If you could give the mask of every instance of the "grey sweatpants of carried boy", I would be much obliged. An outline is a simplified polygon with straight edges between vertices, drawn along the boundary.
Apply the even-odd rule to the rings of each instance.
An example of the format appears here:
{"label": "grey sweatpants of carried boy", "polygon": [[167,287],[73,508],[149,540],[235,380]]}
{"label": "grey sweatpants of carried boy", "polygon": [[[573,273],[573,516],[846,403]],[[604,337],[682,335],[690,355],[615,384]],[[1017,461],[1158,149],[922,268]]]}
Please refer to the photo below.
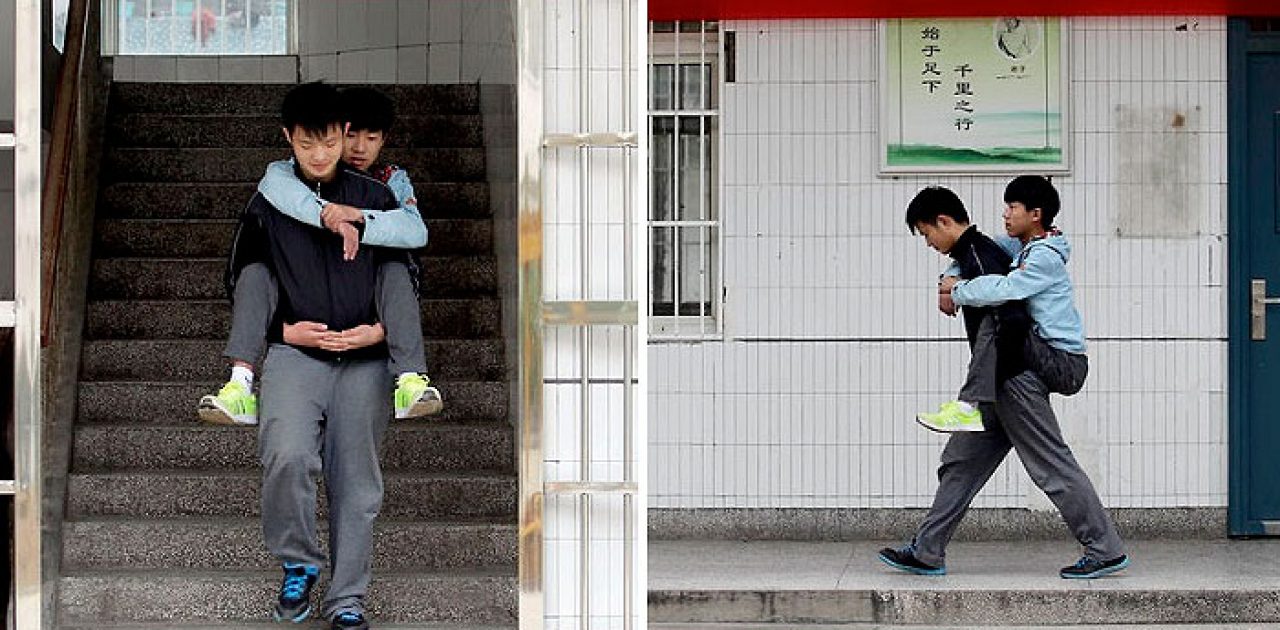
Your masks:
{"label": "grey sweatpants of carried boy", "polygon": [[[1037,373],[1050,392],[1069,396],[1079,392],[1083,386],[1088,370],[1087,356],[1068,352],[1053,347],[1032,330],[1027,332],[1023,353],[1026,368]],[[997,324],[995,316],[987,315],[982,320],[971,350],[971,357],[965,381],[958,395],[958,400],[970,403],[995,403],[998,397],[997,368]]]}
{"label": "grey sweatpants of carried boy", "polygon": [[[386,333],[386,341],[390,358],[387,364],[389,372],[394,375],[410,372],[426,373],[425,350],[421,324],[420,306],[410,278],[408,265],[398,262],[385,262],[379,265],[375,297],[379,317]],[[265,264],[255,263],[243,267],[236,282],[229,339],[223,356],[255,365],[266,347],[267,330],[276,310],[279,290],[276,280]]]}
{"label": "grey sweatpants of carried boy", "polygon": [[383,485],[379,454],[391,413],[391,398],[386,395],[392,380],[382,360],[319,360],[285,344],[272,344],[262,365],[259,452],[263,467],[262,490],[262,525],[266,547],[279,561],[323,567],[327,558],[317,542],[317,475],[324,474],[329,510],[329,540],[331,580],[320,610],[325,619],[346,611],[362,612],[370,580],[373,527],[382,505]]}
{"label": "grey sweatpants of carried boy", "polygon": [[[1124,546],[1111,518],[1104,508],[1092,484],[1065,442],[1049,400],[1050,388],[1037,372],[1027,370],[1007,380],[1001,387],[991,415],[984,409],[984,432],[952,433],[942,454],[938,475],[940,482],[931,509],[917,531],[914,541],[916,557],[928,564],[941,567],[945,561],[945,548],[972,501],[1012,448],[1016,451],[1030,477],[1054,504],[1089,558],[1106,561],[1124,554]],[[1088,365],[1085,356],[1062,352],[1044,344],[1044,348],[1027,350],[1046,353],[1039,360],[1048,361],[1049,371],[1058,386],[1073,386],[1077,392],[1087,376]]]}

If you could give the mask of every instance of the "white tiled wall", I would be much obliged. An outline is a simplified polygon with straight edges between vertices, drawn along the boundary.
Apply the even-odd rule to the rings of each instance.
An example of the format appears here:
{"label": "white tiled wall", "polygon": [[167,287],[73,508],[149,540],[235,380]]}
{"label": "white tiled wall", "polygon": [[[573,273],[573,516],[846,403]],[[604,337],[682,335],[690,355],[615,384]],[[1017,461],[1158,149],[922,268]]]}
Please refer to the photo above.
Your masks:
{"label": "white tiled wall", "polygon": [[[629,220],[624,211],[627,172],[638,185],[646,167],[636,154],[612,149],[582,150],[568,148],[543,151],[543,296],[546,301],[625,300],[627,236],[632,239],[634,300],[644,292],[643,203],[633,201]],[[645,67],[643,51],[644,3],[627,0],[544,0],[542,59],[545,133],[611,132],[639,130],[645,115],[637,84]],[[629,419],[637,437],[630,443],[634,480],[643,482],[644,454],[642,402],[643,382],[637,383],[632,415],[627,413],[624,344],[639,345],[619,327],[593,327],[585,338],[581,328],[546,327],[543,349],[544,365],[545,481],[577,481],[584,471],[583,426],[590,427],[591,481],[622,481],[626,450],[625,426]],[[627,515],[620,497],[594,497],[589,506],[577,496],[549,496],[545,503],[546,627],[551,630],[619,629],[624,627],[624,523],[630,521],[634,535],[631,627],[643,627],[645,610],[644,495],[639,496]],[[623,17],[626,10],[634,12],[629,22],[636,33],[629,43],[639,49],[627,74],[623,62]],[[623,111],[624,84],[630,84],[631,107]],[[584,544],[584,515],[589,520],[590,544]],[[633,379],[643,362],[632,352]],[[588,592],[579,590],[585,576]],[[578,15],[584,5],[590,15]],[[587,211],[585,235],[582,218]]]}
{"label": "white tiled wall", "polygon": [[286,82],[322,80],[341,83],[413,84],[430,83],[514,83],[514,39],[511,6],[507,0],[298,0],[297,16],[298,54],[274,57],[253,56],[231,57],[116,56],[114,74],[116,81],[159,82]]}
{"label": "white tiled wall", "polygon": [[[924,507],[930,504],[943,439],[915,426],[913,415],[955,395],[967,357],[962,325],[936,312],[934,281],[946,262],[907,232],[903,219],[907,201],[925,184],[944,184],[959,192],[982,229],[998,233],[1005,177],[877,177],[876,22],[826,21],[725,22],[721,28],[737,32],[737,82],[723,86],[723,209],[726,290],[724,342],[650,345],[651,504],[656,507]],[[1072,273],[1090,341],[1092,372],[1085,390],[1074,398],[1054,398],[1063,430],[1109,506],[1224,506],[1227,493],[1226,334],[1226,32],[1223,18],[1071,18],[1069,39],[1072,176],[1054,178],[1064,203],[1058,223],[1073,241]],[[1012,457],[977,499],[979,507],[1041,505],[1044,500]]]}

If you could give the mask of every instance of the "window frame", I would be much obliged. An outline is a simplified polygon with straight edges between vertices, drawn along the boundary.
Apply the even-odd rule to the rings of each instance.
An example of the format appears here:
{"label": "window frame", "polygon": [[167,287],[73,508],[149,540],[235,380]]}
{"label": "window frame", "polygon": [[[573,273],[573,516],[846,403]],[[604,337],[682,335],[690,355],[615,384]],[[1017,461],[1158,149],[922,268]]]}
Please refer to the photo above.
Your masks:
{"label": "window frame", "polygon": [[[295,57],[299,54],[299,7],[301,0],[285,0],[286,39],[284,52],[260,53],[250,51],[236,52],[210,52],[206,53],[133,51],[121,52],[120,5],[123,0],[103,0],[100,23],[102,56],[150,57],[195,58],[249,57],[258,58]],[[133,0],[137,2],[176,5],[178,0]],[[198,5],[209,0],[192,0]],[[271,0],[255,0],[259,2],[268,2]]]}
{"label": "window frame", "polygon": [[[655,32],[651,21],[648,68],[651,78],[655,65],[670,65],[674,67],[676,92],[672,94],[674,109],[654,110],[651,98],[648,104],[647,127],[651,147],[655,119],[672,118],[678,135],[679,122],[683,117],[715,120],[710,135],[710,164],[706,172],[710,195],[709,218],[702,220],[683,220],[676,218],[659,221],[654,219],[652,200],[647,210],[646,226],[651,244],[656,230],[671,228],[680,229],[708,228],[714,234],[702,242],[715,251],[708,259],[713,267],[710,271],[712,277],[708,286],[710,309],[704,314],[680,315],[680,295],[673,295],[673,315],[653,315],[653,308],[656,303],[652,284],[648,295],[650,342],[681,342],[722,340],[724,336],[724,310],[726,293],[723,200],[723,62],[720,50],[722,30],[707,32],[705,21],[697,31],[681,33],[678,23],[675,32]],[[678,98],[680,66],[705,65],[710,67],[707,100],[701,109],[686,109],[679,106]],[[681,245],[679,238],[672,241],[678,258]],[[649,172],[652,178],[655,152],[651,152]],[[651,259],[649,273],[652,281],[655,261]],[[673,187],[672,194],[678,201],[679,185]],[[675,276],[683,275],[677,265]],[[679,145],[672,149],[679,155]]]}

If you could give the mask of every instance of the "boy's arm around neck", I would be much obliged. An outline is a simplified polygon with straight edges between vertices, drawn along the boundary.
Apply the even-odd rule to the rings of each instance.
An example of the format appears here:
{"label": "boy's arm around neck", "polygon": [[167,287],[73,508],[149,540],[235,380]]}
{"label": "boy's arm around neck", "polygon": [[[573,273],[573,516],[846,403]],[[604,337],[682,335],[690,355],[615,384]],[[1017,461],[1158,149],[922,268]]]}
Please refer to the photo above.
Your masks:
{"label": "boy's arm around neck", "polygon": [[293,160],[280,160],[269,164],[263,177],[258,186],[258,190],[268,202],[282,213],[300,222],[319,228],[324,228],[320,215],[325,203],[318,195],[296,176]]}

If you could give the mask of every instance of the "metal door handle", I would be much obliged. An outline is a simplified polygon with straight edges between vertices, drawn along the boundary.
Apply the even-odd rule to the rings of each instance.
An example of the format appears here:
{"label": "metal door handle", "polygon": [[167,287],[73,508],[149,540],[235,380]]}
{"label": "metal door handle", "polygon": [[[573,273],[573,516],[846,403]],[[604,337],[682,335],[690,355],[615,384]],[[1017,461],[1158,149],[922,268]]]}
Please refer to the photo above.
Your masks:
{"label": "metal door handle", "polygon": [[1251,304],[1250,308],[1251,322],[1251,339],[1255,341],[1266,340],[1267,329],[1266,324],[1266,306],[1271,305],[1280,305],[1280,297],[1267,297],[1267,281],[1263,279],[1251,279]]}

